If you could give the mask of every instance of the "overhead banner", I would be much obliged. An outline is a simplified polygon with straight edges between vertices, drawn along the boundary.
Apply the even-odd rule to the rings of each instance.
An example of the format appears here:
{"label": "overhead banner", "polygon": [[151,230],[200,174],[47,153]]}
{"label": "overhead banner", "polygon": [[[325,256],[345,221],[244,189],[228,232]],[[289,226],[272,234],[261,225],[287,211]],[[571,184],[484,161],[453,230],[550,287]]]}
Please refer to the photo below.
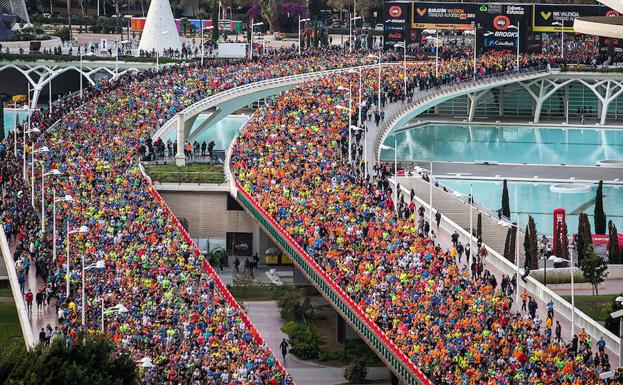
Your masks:
{"label": "overhead banner", "polygon": [[527,23],[531,10],[530,5],[498,4],[483,4],[479,6],[477,17],[478,27],[478,39],[482,41],[482,50],[515,50],[519,41],[521,51],[524,51],[526,37],[528,32]]}
{"label": "overhead banner", "polygon": [[407,37],[407,20],[409,17],[409,3],[390,3],[385,6],[384,13],[385,11],[384,24],[384,45],[393,45],[400,42],[401,44]]}
{"label": "overhead banner", "polygon": [[540,4],[533,4],[532,21],[532,30],[535,32],[561,32],[562,24],[564,24],[564,32],[574,33],[573,25],[575,19],[579,17],[596,16],[600,16],[600,8],[606,12],[610,11],[608,8],[595,5],[562,5]]}
{"label": "overhead banner", "polygon": [[412,5],[412,28],[417,29],[464,30],[472,30],[476,21],[478,6],[477,4],[451,3],[446,3],[414,2]]}

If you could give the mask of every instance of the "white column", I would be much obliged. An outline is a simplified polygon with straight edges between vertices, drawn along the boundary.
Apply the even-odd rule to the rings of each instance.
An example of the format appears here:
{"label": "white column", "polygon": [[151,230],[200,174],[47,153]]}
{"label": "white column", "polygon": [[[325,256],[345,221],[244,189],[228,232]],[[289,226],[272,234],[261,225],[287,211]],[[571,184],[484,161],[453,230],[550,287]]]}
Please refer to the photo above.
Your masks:
{"label": "white column", "polygon": [[177,166],[185,166],[186,160],[185,156],[184,151],[185,131],[184,133],[185,124],[184,113],[178,113],[177,118],[177,152],[175,156],[175,162]]}

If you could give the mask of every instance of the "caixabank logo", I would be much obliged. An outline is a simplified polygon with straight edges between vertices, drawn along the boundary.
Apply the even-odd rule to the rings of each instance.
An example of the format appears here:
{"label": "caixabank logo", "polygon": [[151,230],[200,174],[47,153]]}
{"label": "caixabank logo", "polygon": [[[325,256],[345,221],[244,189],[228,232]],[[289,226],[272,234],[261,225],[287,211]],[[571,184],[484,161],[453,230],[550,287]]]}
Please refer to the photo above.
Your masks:
{"label": "caixabank logo", "polygon": [[493,20],[493,25],[495,29],[501,31],[505,31],[510,25],[510,20],[507,16],[501,15],[497,15]]}
{"label": "caixabank logo", "polygon": [[389,8],[389,15],[393,18],[398,18],[402,16],[402,9],[400,6],[394,5]]}

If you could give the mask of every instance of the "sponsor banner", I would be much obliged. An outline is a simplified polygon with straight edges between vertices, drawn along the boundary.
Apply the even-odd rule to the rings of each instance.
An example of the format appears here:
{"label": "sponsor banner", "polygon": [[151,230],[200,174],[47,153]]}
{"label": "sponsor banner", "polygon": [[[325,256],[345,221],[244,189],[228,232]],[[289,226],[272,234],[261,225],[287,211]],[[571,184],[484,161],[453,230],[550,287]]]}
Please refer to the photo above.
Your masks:
{"label": "sponsor banner", "polygon": [[562,5],[540,4],[533,4],[532,21],[532,32],[561,32],[561,25],[552,25],[556,23],[564,24],[564,32],[574,33],[573,27],[574,21],[577,17],[598,16],[610,15],[615,12],[606,7],[602,7],[597,5]]}
{"label": "sponsor banner", "polygon": [[478,25],[478,39],[481,43],[479,50],[489,51],[490,50],[516,50],[519,36],[520,51],[524,51],[526,38],[528,32],[527,21],[531,12],[530,6],[526,5],[506,4],[489,4],[480,4],[477,17]]}
{"label": "sponsor banner", "polygon": [[403,42],[407,37],[407,21],[409,17],[409,13],[410,3],[386,3],[384,9],[384,45],[392,45],[398,42]]}
{"label": "sponsor banner", "polygon": [[450,3],[433,3],[413,2],[411,12],[411,27],[415,29],[431,29],[454,30],[471,30],[476,20],[478,8],[478,4]]}

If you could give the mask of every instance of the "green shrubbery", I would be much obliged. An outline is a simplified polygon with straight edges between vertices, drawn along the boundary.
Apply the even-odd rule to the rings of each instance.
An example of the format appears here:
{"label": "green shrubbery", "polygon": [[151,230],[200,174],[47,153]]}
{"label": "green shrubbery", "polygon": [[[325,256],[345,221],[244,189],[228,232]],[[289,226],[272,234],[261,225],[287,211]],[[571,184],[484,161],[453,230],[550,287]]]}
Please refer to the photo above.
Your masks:
{"label": "green shrubbery", "polygon": [[367,369],[363,361],[357,361],[345,368],[344,373],[344,378],[351,384],[358,384],[363,383],[367,374]]}
{"label": "green shrubbery", "polygon": [[288,335],[288,338],[291,345],[291,353],[304,360],[315,359],[319,357],[321,340],[316,330],[311,326],[300,321],[291,320],[285,323],[281,330]]}

